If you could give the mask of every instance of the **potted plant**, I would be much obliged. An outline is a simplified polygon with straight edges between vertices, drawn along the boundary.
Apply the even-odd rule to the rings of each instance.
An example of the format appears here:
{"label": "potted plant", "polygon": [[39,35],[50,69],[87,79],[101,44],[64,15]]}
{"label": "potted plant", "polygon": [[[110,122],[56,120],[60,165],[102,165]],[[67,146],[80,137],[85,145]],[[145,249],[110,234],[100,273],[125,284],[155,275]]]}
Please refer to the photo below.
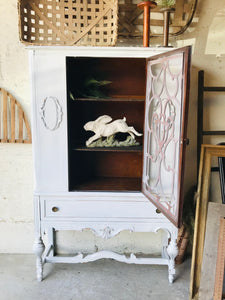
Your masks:
{"label": "potted plant", "polygon": [[170,8],[174,6],[176,2],[175,0],[156,0],[155,3],[156,1],[157,5],[163,8]]}

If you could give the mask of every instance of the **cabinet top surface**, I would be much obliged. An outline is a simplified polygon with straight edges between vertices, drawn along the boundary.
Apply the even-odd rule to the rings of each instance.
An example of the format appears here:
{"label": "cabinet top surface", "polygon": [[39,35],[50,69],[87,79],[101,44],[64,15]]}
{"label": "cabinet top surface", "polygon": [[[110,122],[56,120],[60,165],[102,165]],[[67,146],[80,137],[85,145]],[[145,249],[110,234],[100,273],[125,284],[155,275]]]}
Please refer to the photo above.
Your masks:
{"label": "cabinet top surface", "polygon": [[37,53],[53,53],[61,55],[66,55],[99,56],[111,56],[119,55],[131,57],[133,56],[146,57],[152,56],[165,52],[172,50],[174,50],[174,48],[169,48],[171,49],[159,47],[155,48],[147,47],[146,48],[142,47],[99,47],[75,46],[29,46],[25,48],[32,52]]}

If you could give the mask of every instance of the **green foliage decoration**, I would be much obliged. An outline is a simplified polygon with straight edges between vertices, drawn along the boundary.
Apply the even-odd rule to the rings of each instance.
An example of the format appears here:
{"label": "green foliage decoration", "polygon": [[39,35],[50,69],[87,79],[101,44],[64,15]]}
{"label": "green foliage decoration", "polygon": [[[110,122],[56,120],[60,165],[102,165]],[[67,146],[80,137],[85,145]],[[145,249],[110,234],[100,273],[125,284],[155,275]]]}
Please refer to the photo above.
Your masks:
{"label": "green foliage decoration", "polygon": [[96,147],[120,147],[124,146],[127,147],[132,146],[136,146],[140,144],[133,138],[129,135],[127,136],[126,140],[122,141],[115,139],[115,134],[104,139],[100,138],[97,140],[91,143],[91,144],[87,146],[91,148]]}
{"label": "green foliage decoration", "polygon": [[[103,80],[99,80],[92,78],[86,78],[83,82],[82,86],[78,87],[81,88],[75,93],[80,96],[77,97],[90,98],[96,99],[103,98],[107,98],[102,89],[102,87],[103,87],[111,83],[111,81]],[[77,98],[71,91],[70,93],[70,97],[73,101],[74,100]]]}
{"label": "green foliage decoration", "polygon": [[156,2],[158,6],[165,7],[170,7],[175,5],[176,1],[174,0],[155,0],[155,2]]}

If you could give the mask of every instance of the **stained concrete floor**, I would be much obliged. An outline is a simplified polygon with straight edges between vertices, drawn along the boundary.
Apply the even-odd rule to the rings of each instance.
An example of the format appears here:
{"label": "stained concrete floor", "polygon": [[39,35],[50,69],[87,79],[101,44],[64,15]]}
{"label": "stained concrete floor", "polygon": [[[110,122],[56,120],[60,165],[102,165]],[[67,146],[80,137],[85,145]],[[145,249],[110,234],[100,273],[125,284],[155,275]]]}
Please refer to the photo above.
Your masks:
{"label": "stained concrete floor", "polygon": [[35,271],[35,257],[32,255],[22,255],[0,254],[0,300],[84,300],[167,300],[188,300],[189,296],[190,266],[190,259],[188,259],[182,264],[177,266],[176,281],[172,284],[168,284],[167,271],[167,266],[131,265],[105,259],[90,263],[82,264],[46,264],[44,268],[44,275],[45,279],[41,282],[36,282]]}

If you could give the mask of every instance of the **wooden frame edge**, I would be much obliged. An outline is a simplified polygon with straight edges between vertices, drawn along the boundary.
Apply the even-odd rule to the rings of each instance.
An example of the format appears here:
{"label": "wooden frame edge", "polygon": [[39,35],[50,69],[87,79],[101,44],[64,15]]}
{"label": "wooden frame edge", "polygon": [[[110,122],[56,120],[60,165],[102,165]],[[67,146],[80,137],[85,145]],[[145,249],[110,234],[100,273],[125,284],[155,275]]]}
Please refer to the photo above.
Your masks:
{"label": "wooden frame edge", "polygon": [[200,284],[203,253],[204,245],[206,224],[209,195],[209,191],[211,171],[211,157],[225,157],[225,146],[217,145],[202,145],[201,149],[201,153],[199,169],[198,188],[196,198],[196,206],[195,223],[194,234],[193,247],[191,268],[190,291],[190,300],[197,300],[198,298]]}

